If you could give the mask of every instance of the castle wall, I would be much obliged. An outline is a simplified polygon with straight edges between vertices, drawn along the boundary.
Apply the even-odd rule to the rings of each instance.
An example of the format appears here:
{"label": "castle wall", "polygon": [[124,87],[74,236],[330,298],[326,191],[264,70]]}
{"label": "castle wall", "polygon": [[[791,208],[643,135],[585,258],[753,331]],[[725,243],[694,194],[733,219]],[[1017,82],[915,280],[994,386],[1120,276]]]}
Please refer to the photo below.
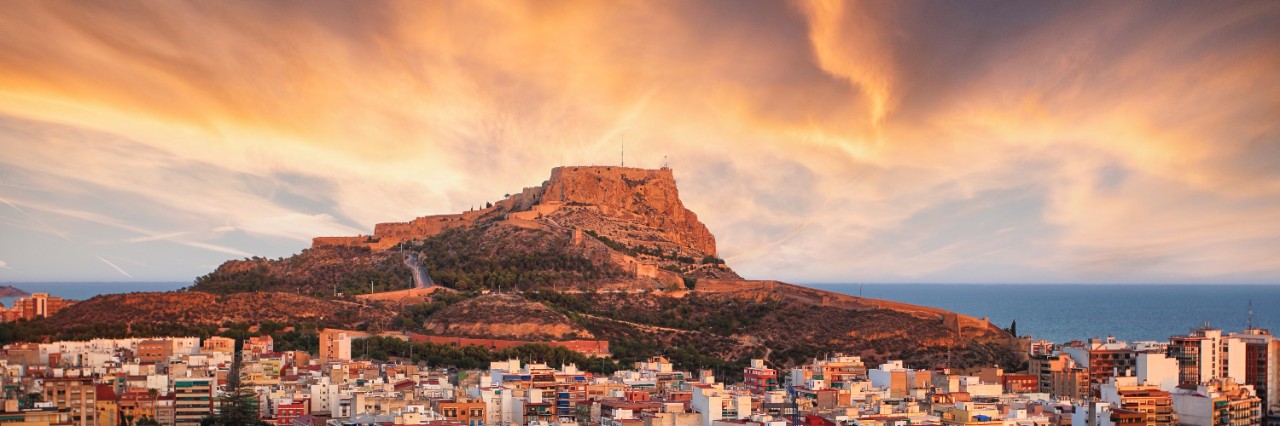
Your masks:
{"label": "castle wall", "polygon": [[[716,254],[714,238],[692,211],[683,207],[679,199],[672,171],[668,169],[657,170],[601,166],[558,167],[552,170],[551,179],[540,186],[529,187],[498,202],[491,208],[455,214],[419,217],[408,222],[382,223],[375,225],[373,237],[328,237],[313,239],[313,246],[365,246],[377,250],[389,249],[404,241],[427,238],[452,228],[469,226],[492,212],[505,212],[510,223],[516,226],[535,228],[531,222],[544,218],[567,205],[589,206],[605,216],[639,221],[662,232],[662,236],[673,243],[706,254]],[[549,219],[545,220],[554,228],[561,226]],[[633,259],[630,264],[628,270],[635,271]],[[547,229],[539,224],[538,229]]]}
{"label": "castle wall", "polygon": [[332,246],[351,246],[355,247],[367,245],[370,237],[366,236],[351,236],[349,237],[317,237],[313,238],[312,248]]}

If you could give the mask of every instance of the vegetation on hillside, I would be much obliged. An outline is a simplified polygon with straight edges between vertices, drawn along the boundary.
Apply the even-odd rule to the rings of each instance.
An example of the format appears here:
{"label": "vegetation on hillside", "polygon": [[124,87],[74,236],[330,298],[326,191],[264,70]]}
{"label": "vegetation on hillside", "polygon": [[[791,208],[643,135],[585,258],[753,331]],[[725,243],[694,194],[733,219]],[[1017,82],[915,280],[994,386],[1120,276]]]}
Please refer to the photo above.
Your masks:
{"label": "vegetation on hillside", "polygon": [[373,360],[389,361],[393,359],[410,360],[414,362],[423,362],[432,367],[455,367],[465,369],[474,369],[487,368],[490,362],[511,359],[520,359],[526,362],[542,362],[556,368],[572,363],[581,369],[595,373],[609,374],[619,369],[620,365],[611,359],[585,355],[562,347],[533,343],[498,350],[494,350],[481,346],[470,345],[461,347],[445,344],[437,344],[426,342],[412,343],[412,352],[409,342],[399,338],[374,336],[366,339],[362,339],[353,344],[353,352]]}
{"label": "vegetation on hillside", "polygon": [[259,291],[285,292],[318,297],[334,297],[335,293],[350,295],[369,293],[371,289],[376,292],[404,289],[414,286],[411,272],[403,263],[403,257],[397,252],[373,252],[367,247],[330,246],[307,249],[294,256],[275,260],[257,257],[227,262],[211,273],[197,278],[191,290],[220,294],[228,294]]}
{"label": "vegetation on hillside", "polygon": [[562,312],[599,337],[609,340],[616,358],[624,362],[636,361],[661,353],[685,368],[711,367],[733,371],[752,357],[763,357],[775,366],[793,366],[837,351],[861,356],[870,363],[902,358],[910,365],[926,369],[941,364],[964,366],[997,364],[1012,368],[1020,363],[1015,353],[1002,344],[985,341],[958,340],[937,320],[924,319],[905,313],[885,309],[855,310],[814,305],[775,298],[752,299],[720,294],[690,294],[679,298],[659,295],[631,294],[532,292],[525,296]]}
{"label": "vegetation on hillside", "polygon": [[482,226],[468,229],[454,228],[408,247],[420,253],[420,260],[437,283],[450,288],[467,291],[486,289],[524,290],[540,288],[567,287],[608,278],[624,277],[625,273],[612,265],[597,264],[569,247],[570,243],[566,238],[543,231],[511,227]]}
{"label": "vegetation on hillside", "polygon": [[[344,302],[327,301],[284,293],[240,293],[222,296],[199,292],[181,292],[113,294],[98,296],[68,307],[49,318],[0,324],[0,342],[60,340],[86,340],[96,338],[148,337],[159,336],[195,336],[204,338],[240,328],[246,331],[252,325],[264,325],[270,331],[281,331],[286,325],[314,329],[320,327],[350,327],[369,322],[389,320],[392,315],[386,311]],[[301,336],[282,336],[292,342]],[[227,337],[241,337],[233,334]]]}

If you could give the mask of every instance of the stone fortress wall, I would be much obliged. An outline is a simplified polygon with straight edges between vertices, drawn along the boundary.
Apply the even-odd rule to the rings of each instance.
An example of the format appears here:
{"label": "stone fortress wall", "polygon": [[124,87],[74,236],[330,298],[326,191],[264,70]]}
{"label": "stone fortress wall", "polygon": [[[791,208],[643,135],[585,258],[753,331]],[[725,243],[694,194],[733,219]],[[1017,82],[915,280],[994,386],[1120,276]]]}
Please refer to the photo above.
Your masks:
{"label": "stone fortress wall", "polygon": [[[550,179],[540,186],[524,188],[520,193],[513,194],[488,208],[456,214],[435,215],[420,217],[408,222],[382,223],[375,225],[373,235],[348,237],[316,237],[311,247],[334,246],[367,246],[376,250],[390,249],[401,242],[431,237],[449,229],[474,225],[477,220],[492,214],[504,214],[504,221],[534,221],[549,215],[566,205],[591,206],[608,215],[615,215],[645,221],[647,225],[662,231],[674,242],[695,248],[704,253],[716,254],[714,238],[696,216],[681,205],[671,169],[649,169],[601,166],[554,167]],[[642,209],[650,209],[663,213],[652,217],[634,213]]]}
{"label": "stone fortress wall", "polygon": [[[524,188],[521,192],[510,195],[487,208],[462,213],[425,216],[406,222],[379,223],[375,225],[373,234],[347,237],[318,237],[313,239],[312,248],[331,246],[364,246],[376,250],[388,250],[402,242],[429,238],[450,229],[470,227],[482,220],[492,220],[498,224],[570,233],[578,246],[583,242],[581,229],[556,222],[551,216],[565,206],[596,211],[601,215],[640,223],[651,228],[673,243],[712,255],[716,253],[714,238],[706,227],[680,202],[672,169],[649,169],[603,166],[568,166],[553,168],[549,180],[538,186]],[[678,273],[661,269],[656,263],[613,251],[607,259],[637,277],[653,279],[663,287],[683,287],[683,280]]]}

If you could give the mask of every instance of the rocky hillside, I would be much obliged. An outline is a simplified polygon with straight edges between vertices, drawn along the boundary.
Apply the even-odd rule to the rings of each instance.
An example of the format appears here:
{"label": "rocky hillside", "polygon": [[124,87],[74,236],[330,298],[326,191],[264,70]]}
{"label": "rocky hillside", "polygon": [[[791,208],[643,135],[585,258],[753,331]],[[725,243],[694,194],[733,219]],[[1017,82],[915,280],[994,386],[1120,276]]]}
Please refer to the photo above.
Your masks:
{"label": "rocky hillside", "polygon": [[518,295],[506,294],[489,294],[459,302],[439,311],[427,318],[422,328],[425,333],[435,335],[524,340],[570,340],[595,338],[591,333],[562,314],[536,302],[529,301]]}
{"label": "rocky hillside", "polygon": [[220,295],[191,291],[171,292],[143,292],[97,296],[70,306],[51,317],[30,322],[30,326],[38,328],[31,333],[52,338],[81,339],[100,337],[200,335],[234,323],[259,324],[270,322],[285,324],[309,324],[334,327],[386,323],[395,313],[374,307],[365,307],[355,303],[325,300],[285,293],[256,292]]}
{"label": "rocky hillside", "polygon": [[632,294],[537,292],[527,296],[563,313],[600,338],[609,340],[614,354],[625,361],[638,360],[660,352],[685,365],[744,364],[749,358],[763,358],[777,366],[793,366],[832,352],[860,355],[871,363],[900,358],[913,367],[999,365],[1014,368],[1024,360],[1016,348],[1022,344],[1000,329],[978,321],[962,323],[958,329],[944,317],[920,312],[877,307],[872,304],[856,307],[840,303],[820,304],[792,295],[785,286],[765,293],[703,292],[672,293],[654,292]]}
{"label": "rocky hillside", "polygon": [[[664,285],[680,285],[681,277],[733,279],[740,278],[718,258],[714,236],[680,200],[674,177],[670,169],[651,170],[647,169],[593,166],[589,167],[560,167],[553,169],[550,178],[540,186],[530,187],[479,210],[462,213],[419,217],[408,222],[376,224],[373,235],[345,237],[316,237],[312,248],[339,247],[368,248],[376,252],[407,246],[418,246],[450,232],[499,227],[513,227],[542,232],[541,238],[550,241],[570,239],[575,252],[585,254],[597,263],[609,263],[628,272],[632,275],[659,281]],[[611,253],[603,256],[589,256],[599,242]],[[488,240],[500,239],[508,235],[499,233]],[[430,259],[432,253],[423,253],[423,259]]]}
{"label": "rocky hillside", "polygon": [[[717,255],[715,238],[694,213],[682,205],[672,171],[668,169],[652,170],[616,167],[560,167],[553,169],[551,177],[543,186],[534,209],[553,210],[543,216],[564,226],[591,230],[629,244],[654,248],[669,253],[698,258]],[[561,209],[563,205],[577,208]]]}
{"label": "rocky hillside", "polygon": [[[372,236],[316,238],[311,248],[289,258],[232,260],[197,281],[190,292],[99,297],[67,309],[47,321],[52,330],[91,330],[112,335],[149,326],[148,333],[177,324],[207,325],[258,321],[330,323],[376,331],[394,330],[453,336],[526,340],[588,338],[607,339],[617,361],[624,363],[663,353],[684,368],[715,367],[737,372],[752,357],[763,357],[775,366],[787,367],[833,351],[863,355],[870,362],[904,358],[912,367],[991,365],[1017,366],[1022,359],[1021,341],[985,321],[937,309],[842,295],[778,282],[744,280],[716,256],[715,239],[695,215],[681,204],[672,171],[605,167],[560,167],[540,186],[531,187],[480,210],[460,214],[421,217],[408,222],[378,224]],[[457,291],[432,291],[430,300],[416,299],[395,304],[367,300],[368,306],[350,302],[355,294],[409,288],[414,285],[406,259],[416,259],[437,284]],[[332,299],[329,303],[301,295]]]}
{"label": "rocky hillside", "polygon": [[374,285],[374,291],[384,291],[408,288],[414,286],[411,272],[403,263],[403,258],[398,252],[376,251],[367,247],[326,246],[303,250],[300,254],[283,259],[253,258],[227,261],[214,271],[195,280],[192,290],[220,294],[226,294],[261,291],[294,293],[318,297],[333,297],[335,293],[352,294],[361,294],[370,292],[370,282]]}

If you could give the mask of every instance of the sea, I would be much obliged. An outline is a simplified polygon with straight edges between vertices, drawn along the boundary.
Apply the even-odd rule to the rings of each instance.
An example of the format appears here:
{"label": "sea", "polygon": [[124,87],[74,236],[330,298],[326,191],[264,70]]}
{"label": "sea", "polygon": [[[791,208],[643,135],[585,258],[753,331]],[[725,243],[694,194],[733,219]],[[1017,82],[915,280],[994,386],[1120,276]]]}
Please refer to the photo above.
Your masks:
{"label": "sea", "polygon": [[[101,294],[106,294],[140,292],[159,292],[177,290],[192,285],[192,282],[0,282],[0,285],[9,285],[30,293],[44,293],[70,300],[85,300]],[[12,307],[16,298],[0,298],[5,307]]]}
{"label": "sea", "polygon": [[[1186,335],[1191,329],[1207,324],[1227,332],[1240,331],[1250,324],[1280,334],[1280,285],[1166,285],[1144,284],[1106,285],[1088,284],[802,284],[809,287],[841,293],[941,308],[979,318],[986,317],[994,324],[1003,328],[1016,321],[1018,334],[1060,343],[1111,336],[1125,341],[1163,341],[1174,335]],[[43,292],[73,300],[84,300],[100,294],[177,290],[189,286],[191,282],[79,282],[71,283],[43,282],[27,283],[6,283],[29,292]],[[0,298],[8,306],[12,306],[13,298]]]}
{"label": "sea", "polygon": [[1187,284],[1183,285],[1128,284],[1120,285],[1077,284],[804,284],[809,287],[846,294],[941,308],[979,318],[986,317],[995,325],[1006,328],[1016,321],[1018,334],[1060,343],[1112,336],[1123,341],[1167,341],[1171,336],[1188,334],[1191,329],[1208,324],[1225,332],[1241,331],[1250,324],[1250,306],[1252,310],[1252,326],[1280,333],[1280,285]]}

